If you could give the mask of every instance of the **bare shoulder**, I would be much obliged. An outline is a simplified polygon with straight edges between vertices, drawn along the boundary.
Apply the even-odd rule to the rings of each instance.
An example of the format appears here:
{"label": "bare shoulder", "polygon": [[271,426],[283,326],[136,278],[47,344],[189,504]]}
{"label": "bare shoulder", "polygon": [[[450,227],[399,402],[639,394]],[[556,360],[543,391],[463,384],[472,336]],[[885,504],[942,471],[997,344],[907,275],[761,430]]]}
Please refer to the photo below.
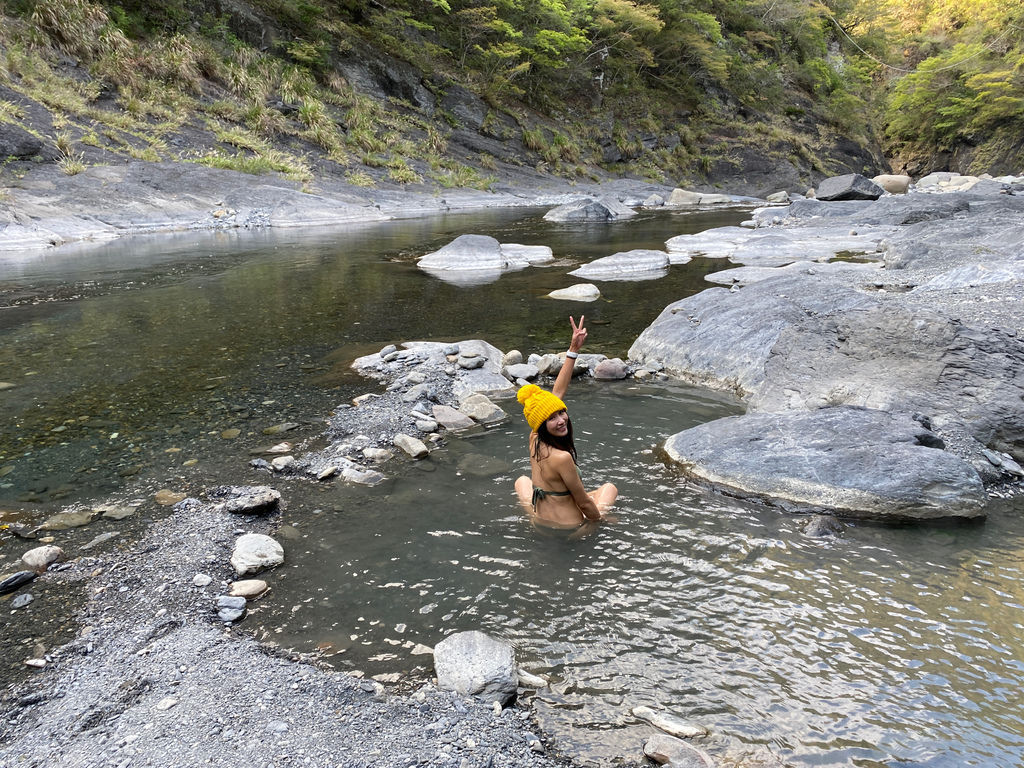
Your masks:
{"label": "bare shoulder", "polygon": [[564,473],[570,470],[574,470],[575,464],[570,453],[566,451],[557,448],[549,447],[549,451],[547,459],[552,467],[556,469],[559,473]]}

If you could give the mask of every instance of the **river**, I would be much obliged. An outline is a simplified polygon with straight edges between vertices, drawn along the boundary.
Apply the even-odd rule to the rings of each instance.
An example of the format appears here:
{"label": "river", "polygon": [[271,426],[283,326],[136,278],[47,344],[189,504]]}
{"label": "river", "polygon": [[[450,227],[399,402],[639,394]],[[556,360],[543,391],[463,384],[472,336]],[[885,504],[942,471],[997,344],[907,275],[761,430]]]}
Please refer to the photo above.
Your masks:
{"label": "river", "polygon": [[[274,478],[285,500],[279,535],[287,550],[287,564],[268,576],[273,588],[244,622],[258,637],[305,652],[317,648],[338,668],[413,678],[430,676],[430,657],[410,654],[416,643],[432,645],[453,630],[480,629],[514,642],[523,667],[551,678],[553,685],[532,697],[541,724],[563,751],[599,766],[635,757],[650,728],[629,715],[635,705],[662,708],[711,728],[703,747],[725,762],[769,750],[792,766],[1013,766],[1024,761],[1024,719],[1017,699],[1024,684],[1024,503],[994,499],[983,524],[912,526],[850,524],[839,539],[804,537],[800,518],[696,489],[660,460],[656,448],[670,433],[743,410],[732,397],[676,383],[575,383],[569,394],[585,483],[613,480],[620,489],[616,523],[577,543],[541,535],[524,523],[511,489],[513,478],[527,471],[525,428],[512,402],[508,422],[468,438],[451,440],[425,462],[396,462],[376,488]],[[552,225],[530,210],[445,216],[310,232],[223,232],[134,239],[0,260],[0,381],[12,386],[0,389],[0,522],[34,522],[73,503],[144,499],[138,522],[166,513],[148,500],[157,487],[195,494],[214,484],[261,484],[272,479],[249,468],[251,455],[279,439],[315,448],[331,409],[376,386],[348,370],[353,358],[403,340],[484,338],[504,350],[560,351],[569,339],[569,313],[587,315],[589,350],[619,357],[666,304],[706,287],[702,276],[724,265],[699,258],[657,281],[601,283],[602,299],[585,305],[552,301],[543,295],[576,282],[565,274],[578,263],[632,248],[661,248],[669,236],[739,222],[745,213],[647,214],[616,225]],[[479,286],[450,285],[416,269],[415,258],[466,232],[489,233],[501,241],[551,245],[559,261]],[[101,519],[84,528],[54,534],[65,547],[131,523]],[[9,566],[25,547],[5,537],[0,554]],[[281,437],[262,430],[282,422],[297,425]]]}

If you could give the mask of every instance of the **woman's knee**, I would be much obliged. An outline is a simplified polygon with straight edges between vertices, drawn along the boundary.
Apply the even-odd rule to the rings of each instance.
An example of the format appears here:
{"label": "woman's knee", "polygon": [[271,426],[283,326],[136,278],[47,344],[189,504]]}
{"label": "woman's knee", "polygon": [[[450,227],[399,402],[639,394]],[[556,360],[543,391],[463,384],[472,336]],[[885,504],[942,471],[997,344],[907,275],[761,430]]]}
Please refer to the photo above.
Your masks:
{"label": "woman's knee", "polygon": [[600,505],[610,506],[617,499],[618,491],[616,486],[611,483],[605,483],[596,490],[594,494],[595,500]]}

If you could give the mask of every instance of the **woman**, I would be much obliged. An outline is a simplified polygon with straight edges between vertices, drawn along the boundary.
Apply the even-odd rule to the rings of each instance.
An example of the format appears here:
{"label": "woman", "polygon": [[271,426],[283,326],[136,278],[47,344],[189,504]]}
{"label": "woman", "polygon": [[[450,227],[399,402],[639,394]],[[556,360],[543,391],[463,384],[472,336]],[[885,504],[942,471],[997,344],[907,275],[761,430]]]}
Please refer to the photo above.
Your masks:
{"label": "woman", "polygon": [[603,513],[615,502],[618,488],[608,482],[591,492],[586,492],[577,466],[572,427],[563,399],[570,383],[576,358],[587,336],[582,315],[578,326],[571,316],[572,336],[568,351],[550,393],[533,384],[520,388],[517,397],[524,408],[524,415],[532,430],[529,440],[531,468],[531,477],[521,476],[516,480],[515,487],[520,500],[536,524],[558,528],[575,529],[607,519]]}

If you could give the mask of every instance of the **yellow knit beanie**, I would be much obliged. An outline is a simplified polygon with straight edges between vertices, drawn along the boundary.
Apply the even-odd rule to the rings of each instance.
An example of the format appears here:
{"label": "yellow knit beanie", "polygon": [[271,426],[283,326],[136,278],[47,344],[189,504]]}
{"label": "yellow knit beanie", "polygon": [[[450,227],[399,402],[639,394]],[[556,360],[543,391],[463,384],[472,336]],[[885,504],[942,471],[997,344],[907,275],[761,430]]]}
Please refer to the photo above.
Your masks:
{"label": "yellow knit beanie", "polygon": [[535,431],[549,418],[556,413],[566,409],[564,402],[553,394],[533,384],[528,384],[518,390],[517,398],[524,408],[524,415],[531,429]]}

